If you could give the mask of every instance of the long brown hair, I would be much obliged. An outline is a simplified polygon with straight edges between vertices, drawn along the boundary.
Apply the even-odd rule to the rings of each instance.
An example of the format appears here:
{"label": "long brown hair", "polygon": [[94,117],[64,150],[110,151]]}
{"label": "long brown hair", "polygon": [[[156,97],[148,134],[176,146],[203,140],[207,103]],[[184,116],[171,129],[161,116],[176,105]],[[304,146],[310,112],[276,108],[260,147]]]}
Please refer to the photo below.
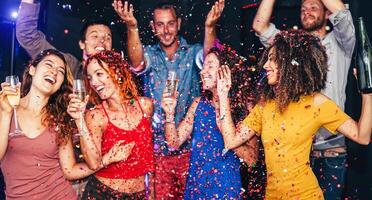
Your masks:
{"label": "long brown hair", "polygon": [[129,63],[122,58],[120,53],[114,51],[108,50],[107,51],[103,51],[91,56],[86,62],[84,67],[85,81],[86,85],[88,89],[88,93],[91,97],[91,101],[97,105],[103,102],[90,85],[89,82],[87,72],[87,67],[92,60],[96,60],[103,70],[107,72],[112,80],[113,80],[114,84],[120,88],[120,94],[123,100],[127,100],[138,97],[138,91],[134,82],[132,76],[131,72],[129,70],[130,66]]}
{"label": "long brown hair", "polygon": [[72,82],[73,78],[71,70],[66,61],[64,57],[59,51],[53,49],[49,49],[43,51],[35,57],[35,59],[31,60],[28,66],[23,74],[23,79],[21,87],[21,95],[22,97],[26,96],[29,92],[32,84],[32,77],[29,72],[31,66],[36,68],[40,62],[44,60],[47,56],[52,55],[56,56],[62,60],[65,66],[65,73],[63,82],[60,88],[54,93],[50,96],[46,105],[42,111],[42,121],[43,125],[55,130],[58,134],[57,140],[59,145],[66,142],[68,138],[70,138],[74,131],[76,131],[76,126],[70,115],[67,113],[67,109],[69,101],[68,94],[72,93]]}
{"label": "long brown hair", "polygon": [[319,38],[301,30],[291,30],[287,31],[283,31],[276,35],[273,43],[264,53],[258,65],[262,66],[267,62],[269,50],[273,49],[275,56],[275,61],[278,66],[279,76],[279,82],[274,86],[268,85],[268,82],[262,83],[260,89],[261,99],[265,101],[275,99],[280,112],[284,111],[290,102],[296,102],[304,95],[310,95],[316,92],[320,92],[325,86],[328,68],[327,61],[327,55],[324,47],[320,42]]}

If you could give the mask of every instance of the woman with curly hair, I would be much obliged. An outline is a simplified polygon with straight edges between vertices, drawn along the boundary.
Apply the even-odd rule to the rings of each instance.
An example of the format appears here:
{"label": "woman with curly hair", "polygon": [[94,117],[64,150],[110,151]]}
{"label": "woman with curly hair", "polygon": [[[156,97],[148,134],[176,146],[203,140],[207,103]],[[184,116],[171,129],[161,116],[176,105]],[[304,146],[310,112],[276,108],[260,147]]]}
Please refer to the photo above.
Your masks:
{"label": "woman with curly hair", "polygon": [[363,94],[363,101],[362,114],[358,124],[348,116],[333,102],[321,92],[325,85],[327,70],[327,57],[324,47],[320,44],[319,39],[302,31],[292,30],[282,32],[276,36],[274,42],[263,55],[261,63],[267,73],[267,82],[260,89],[260,101],[242,123],[235,129],[231,118],[228,92],[230,88],[230,71],[226,68],[219,71],[220,81],[226,86],[219,90],[219,99],[221,103],[220,112],[225,117],[221,125],[225,147],[230,149],[240,145],[256,134],[261,136],[265,153],[265,160],[267,168],[267,184],[265,198],[269,200],[274,199],[323,199],[323,195],[316,178],[310,167],[309,157],[313,138],[319,128],[323,126],[333,133],[338,132],[361,144],[369,144],[372,130],[372,94]]}
{"label": "woman with curly hair", "polygon": [[[129,64],[123,59],[119,53],[112,51],[103,51],[90,57],[86,62],[84,71],[86,83],[91,102],[96,106],[86,112],[83,124],[79,124],[81,134],[80,141],[84,157],[87,163],[92,170],[96,170],[102,166],[105,167],[89,178],[87,185],[83,194],[83,199],[139,199],[150,198],[148,193],[150,186],[146,179],[146,175],[154,170],[151,119],[153,112],[153,102],[148,98],[139,96],[131,75],[129,68]],[[108,152],[116,144],[126,145],[124,151],[130,155],[124,160],[110,165],[103,160],[102,155]],[[76,95],[71,95],[72,99],[70,105],[70,109],[76,112],[81,108],[84,103],[79,100]],[[78,113],[74,113],[77,119]]]}
{"label": "woman with curly hair", "polygon": [[[95,172],[90,170],[85,163],[81,163],[77,164],[74,157],[71,136],[76,129],[75,123],[66,111],[69,100],[67,94],[72,92],[71,88],[72,74],[62,54],[55,50],[51,49],[42,52],[31,62],[24,72],[22,85],[20,91],[11,87],[9,83],[2,83],[0,95],[0,149],[1,167],[4,177],[6,185],[6,199],[76,199],[76,194],[68,180],[79,179]],[[21,92],[21,97],[19,106],[17,106],[17,118],[22,134],[15,137],[8,137],[10,133],[14,132],[13,110],[7,99],[6,95],[15,95],[19,92]],[[107,162],[112,162],[115,157],[111,154],[106,156]]]}
{"label": "woman with curly hair", "polygon": [[175,108],[177,103],[176,97],[163,96],[162,107],[166,115],[166,121],[165,134],[168,145],[174,149],[178,149],[187,139],[191,138],[192,147],[191,150],[189,173],[187,179],[184,199],[241,199],[241,189],[240,162],[238,156],[242,156],[245,161],[250,164],[254,161],[258,150],[247,145],[243,145],[233,151],[224,152],[223,138],[220,132],[221,122],[224,117],[220,114],[219,109],[220,105],[217,94],[219,87],[217,83],[217,71],[224,65],[228,65],[232,67],[236,64],[239,64],[239,59],[233,54],[226,49],[212,48],[206,56],[201,74],[203,92],[201,97],[196,98],[190,107],[185,117],[176,128],[174,121]]}

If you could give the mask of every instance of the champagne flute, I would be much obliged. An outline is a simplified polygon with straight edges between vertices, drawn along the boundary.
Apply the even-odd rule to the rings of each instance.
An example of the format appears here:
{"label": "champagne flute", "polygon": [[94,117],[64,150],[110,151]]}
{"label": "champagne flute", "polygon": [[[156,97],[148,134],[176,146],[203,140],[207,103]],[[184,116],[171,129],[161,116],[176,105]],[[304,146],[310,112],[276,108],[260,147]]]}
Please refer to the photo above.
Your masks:
{"label": "champagne flute", "polygon": [[[85,101],[86,93],[86,89],[84,83],[82,79],[75,79],[73,82],[73,93],[83,102]],[[83,131],[83,113],[80,109],[80,131]],[[76,134],[76,136],[80,136],[80,134]]]}
{"label": "champagne flute", "polygon": [[18,76],[10,75],[12,76],[6,76],[6,82],[10,84],[11,87],[16,89],[17,90],[17,94],[15,95],[7,95],[7,98],[9,103],[13,108],[13,114],[15,126],[15,128],[14,132],[10,132],[9,135],[9,137],[14,137],[22,135],[22,132],[20,128],[19,127],[16,109],[20,102],[20,84]]}
{"label": "champagne flute", "polygon": [[169,71],[168,73],[168,77],[166,81],[166,86],[164,91],[165,95],[165,97],[172,97],[176,98],[176,94],[178,85],[178,81],[176,72],[174,71]]}

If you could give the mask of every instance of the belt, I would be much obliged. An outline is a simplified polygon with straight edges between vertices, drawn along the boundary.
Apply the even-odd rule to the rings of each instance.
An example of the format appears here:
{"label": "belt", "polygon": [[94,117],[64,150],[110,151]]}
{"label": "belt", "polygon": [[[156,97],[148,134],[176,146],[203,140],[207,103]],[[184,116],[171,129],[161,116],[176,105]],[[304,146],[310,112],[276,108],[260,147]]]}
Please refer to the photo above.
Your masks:
{"label": "belt", "polygon": [[316,158],[324,157],[329,158],[330,158],[346,155],[346,152],[338,153],[340,152],[328,151],[312,151],[312,154],[311,155]]}

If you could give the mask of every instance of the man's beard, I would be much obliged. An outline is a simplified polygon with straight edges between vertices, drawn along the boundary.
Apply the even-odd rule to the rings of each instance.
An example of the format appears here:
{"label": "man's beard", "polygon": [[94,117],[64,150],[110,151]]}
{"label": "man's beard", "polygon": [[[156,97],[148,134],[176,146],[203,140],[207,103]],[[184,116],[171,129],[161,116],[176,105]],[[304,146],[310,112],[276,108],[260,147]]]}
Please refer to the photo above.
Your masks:
{"label": "man's beard", "polygon": [[308,32],[311,32],[316,31],[322,28],[325,23],[325,21],[324,23],[325,19],[316,19],[318,20],[314,21],[306,26],[305,27],[304,23],[302,23],[303,29],[304,30]]}

